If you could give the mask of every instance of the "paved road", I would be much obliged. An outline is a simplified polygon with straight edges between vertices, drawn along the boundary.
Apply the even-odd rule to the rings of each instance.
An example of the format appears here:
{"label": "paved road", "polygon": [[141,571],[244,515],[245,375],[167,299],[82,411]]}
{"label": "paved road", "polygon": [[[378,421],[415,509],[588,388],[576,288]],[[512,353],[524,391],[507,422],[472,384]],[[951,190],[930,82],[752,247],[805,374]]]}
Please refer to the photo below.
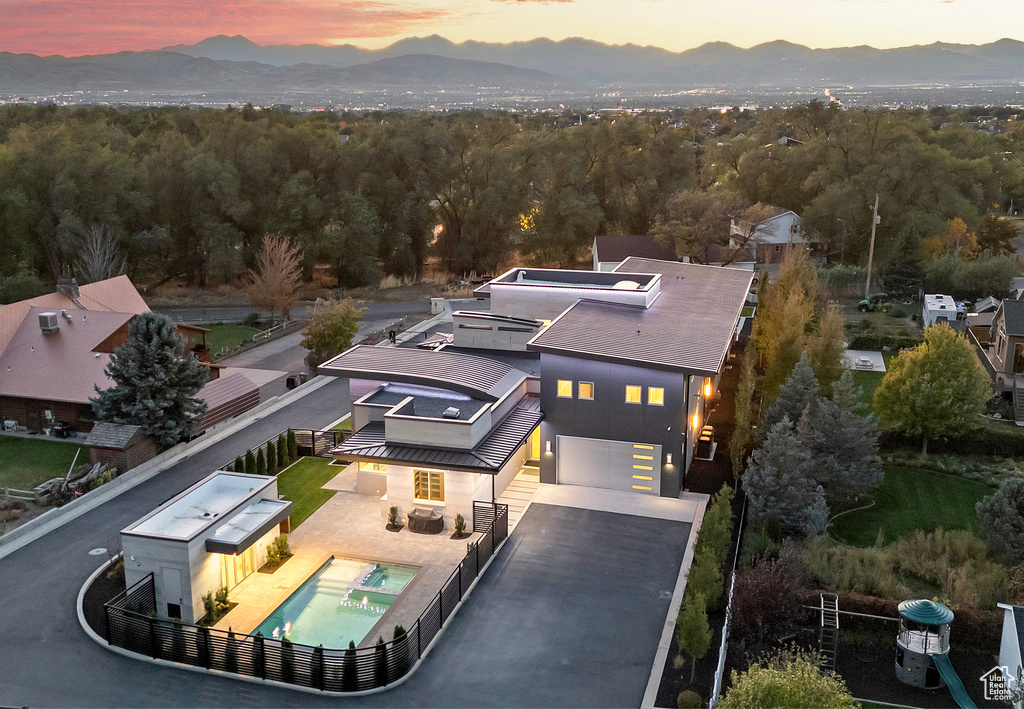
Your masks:
{"label": "paved road", "polygon": [[[257,310],[251,307],[216,307],[212,308],[181,308],[161,309],[157,310],[177,320],[188,322],[198,320],[205,322],[240,322],[247,316]],[[428,313],[430,305],[429,300],[419,299],[414,301],[376,302],[365,304],[364,321],[383,321],[394,322],[406,317]],[[291,311],[292,318],[306,318],[307,306],[299,306]],[[260,311],[265,318],[270,318],[270,312]]]}

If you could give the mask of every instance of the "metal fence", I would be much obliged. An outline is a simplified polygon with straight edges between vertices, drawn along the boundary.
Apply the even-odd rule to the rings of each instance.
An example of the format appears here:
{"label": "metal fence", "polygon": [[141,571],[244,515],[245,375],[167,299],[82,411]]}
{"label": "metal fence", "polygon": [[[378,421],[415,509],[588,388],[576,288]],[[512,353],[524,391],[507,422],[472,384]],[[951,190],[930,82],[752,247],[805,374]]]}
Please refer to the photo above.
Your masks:
{"label": "metal fence", "polygon": [[105,609],[109,644],[149,657],[332,692],[355,692],[385,687],[405,675],[422,656],[488,561],[508,535],[508,511],[506,505],[493,503],[493,518],[478,541],[471,544],[466,555],[422,614],[407,632],[387,642],[368,647],[341,649],[308,646],[288,641],[234,633],[155,617],[156,604],[153,574],[149,575],[107,603]]}

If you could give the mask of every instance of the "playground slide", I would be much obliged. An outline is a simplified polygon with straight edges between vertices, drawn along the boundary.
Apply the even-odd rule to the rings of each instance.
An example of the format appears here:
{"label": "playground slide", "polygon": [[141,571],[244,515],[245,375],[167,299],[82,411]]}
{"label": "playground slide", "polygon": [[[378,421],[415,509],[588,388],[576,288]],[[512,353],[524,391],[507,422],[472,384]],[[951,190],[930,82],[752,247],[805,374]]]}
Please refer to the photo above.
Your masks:
{"label": "playground slide", "polygon": [[934,654],[932,659],[942,678],[945,682],[952,696],[961,709],[977,709],[976,705],[969,697],[960,679],[953,668],[950,662],[947,654]]}

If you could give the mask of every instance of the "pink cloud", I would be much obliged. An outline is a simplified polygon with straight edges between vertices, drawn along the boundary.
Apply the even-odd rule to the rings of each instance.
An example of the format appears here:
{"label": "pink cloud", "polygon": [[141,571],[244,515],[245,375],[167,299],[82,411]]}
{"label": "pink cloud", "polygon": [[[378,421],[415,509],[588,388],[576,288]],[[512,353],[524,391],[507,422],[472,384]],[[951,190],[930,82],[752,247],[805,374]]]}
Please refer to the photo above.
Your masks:
{"label": "pink cloud", "polygon": [[431,27],[451,16],[448,10],[416,8],[403,3],[383,1],[337,0],[7,0],[2,3],[0,51],[20,53],[79,55],[128,50],[154,49],[181,43],[192,43],[216,34],[243,35],[260,44],[326,43],[331,38],[360,38],[383,37],[413,32],[426,26]]}

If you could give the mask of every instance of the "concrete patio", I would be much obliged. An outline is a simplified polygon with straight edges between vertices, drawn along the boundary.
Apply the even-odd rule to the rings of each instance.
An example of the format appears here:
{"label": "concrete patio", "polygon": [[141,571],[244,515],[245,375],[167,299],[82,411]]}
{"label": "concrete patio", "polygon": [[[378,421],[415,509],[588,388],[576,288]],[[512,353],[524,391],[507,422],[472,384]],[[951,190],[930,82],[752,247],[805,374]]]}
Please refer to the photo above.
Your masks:
{"label": "concrete patio", "polygon": [[322,488],[336,491],[334,496],[288,536],[293,556],[272,574],[254,572],[231,591],[230,601],[239,603],[214,626],[239,633],[249,633],[277,608],[296,588],[333,556],[419,567],[415,577],[359,646],[373,645],[379,636],[390,639],[396,623],[409,628],[429,605],[467,552],[467,545],[481,537],[478,533],[459,540],[450,539],[452,529],[433,535],[412,533],[407,527],[396,533],[387,530],[379,497],[357,494],[355,465],[340,472]]}

